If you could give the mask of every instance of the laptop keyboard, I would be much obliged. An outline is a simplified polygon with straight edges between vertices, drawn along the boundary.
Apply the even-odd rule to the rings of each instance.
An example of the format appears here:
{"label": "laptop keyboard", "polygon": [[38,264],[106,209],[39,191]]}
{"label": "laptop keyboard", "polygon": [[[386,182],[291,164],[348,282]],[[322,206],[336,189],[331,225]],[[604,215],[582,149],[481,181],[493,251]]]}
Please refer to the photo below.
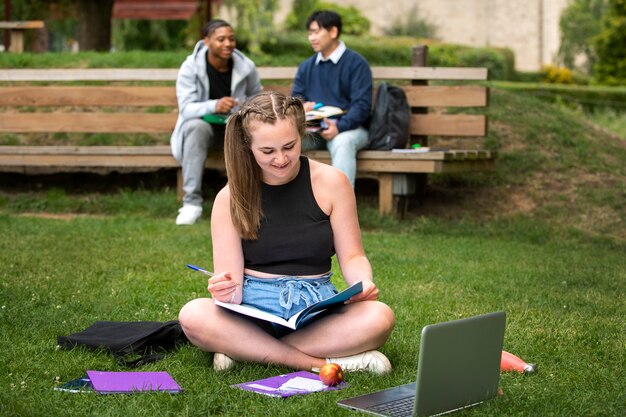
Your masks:
{"label": "laptop keyboard", "polygon": [[405,398],[392,401],[385,403],[372,406],[368,408],[368,410],[377,413],[394,417],[413,416],[413,409],[415,400],[415,396],[410,396]]}

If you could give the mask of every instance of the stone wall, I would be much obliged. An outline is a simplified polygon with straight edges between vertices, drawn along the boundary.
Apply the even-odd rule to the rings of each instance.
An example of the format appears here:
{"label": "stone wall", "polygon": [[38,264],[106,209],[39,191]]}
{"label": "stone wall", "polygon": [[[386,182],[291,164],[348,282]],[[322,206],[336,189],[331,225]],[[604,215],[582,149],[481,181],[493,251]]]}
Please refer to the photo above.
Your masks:
{"label": "stone wall", "polygon": [[[567,6],[568,0],[385,0],[335,0],[337,4],[357,7],[372,23],[372,34],[381,34],[399,18],[405,19],[408,13],[415,13],[437,27],[437,39],[443,42],[475,46],[509,47],[515,53],[517,69],[523,71],[537,71],[544,65],[553,63],[560,44],[559,20],[563,8]],[[275,18],[279,25],[291,9],[292,0],[279,0],[281,7]]]}

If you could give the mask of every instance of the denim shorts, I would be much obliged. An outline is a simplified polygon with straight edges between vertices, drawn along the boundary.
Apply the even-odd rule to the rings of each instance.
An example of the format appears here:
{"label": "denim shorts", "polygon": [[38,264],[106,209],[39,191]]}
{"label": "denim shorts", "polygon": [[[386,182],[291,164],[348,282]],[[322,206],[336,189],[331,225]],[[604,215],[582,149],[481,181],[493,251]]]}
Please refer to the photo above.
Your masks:
{"label": "denim shorts", "polygon": [[243,296],[242,303],[253,306],[283,318],[287,319],[312,304],[334,296],[338,292],[331,280],[332,272],[321,277],[313,278],[301,278],[290,276],[275,278],[259,278],[245,274],[243,282]]}

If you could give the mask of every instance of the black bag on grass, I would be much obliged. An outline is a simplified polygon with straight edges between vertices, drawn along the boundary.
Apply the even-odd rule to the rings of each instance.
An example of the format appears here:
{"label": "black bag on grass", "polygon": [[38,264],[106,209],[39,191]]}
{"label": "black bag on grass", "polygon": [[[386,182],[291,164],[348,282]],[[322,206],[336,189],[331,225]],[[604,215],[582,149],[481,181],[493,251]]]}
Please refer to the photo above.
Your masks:
{"label": "black bag on grass", "polygon": [[129,322],[99,321],[82,331],[65,336],[59,336],[56,343],[64,349],[70,349],[81,346],[93,350],[102,349],[112,352],[121,366],[134,367],[162,359],[163,355],[154,353],[155,351],[174,348],[176,344],[187,343],[187,339],[177,319],[163,323],[159,322]]}
{"label": "black bag on grass", "polygon": [[409,139],[410,109],[406,95],[403,89],[395,86],[391,86],[386,82],[382,82],[378,87],[369,129],[369,136],[368,149],[377,150],[390,150],[396,148],[405,148]]}

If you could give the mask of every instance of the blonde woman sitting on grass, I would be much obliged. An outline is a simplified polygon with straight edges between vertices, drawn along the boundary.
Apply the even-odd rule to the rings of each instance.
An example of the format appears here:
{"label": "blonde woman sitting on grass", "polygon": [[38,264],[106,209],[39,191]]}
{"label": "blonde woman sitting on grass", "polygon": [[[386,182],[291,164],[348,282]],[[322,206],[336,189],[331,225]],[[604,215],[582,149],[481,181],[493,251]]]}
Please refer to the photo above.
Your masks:
{"label": "blonde woman sitting on grass", "polygon": [[[207,352],[214,352],[213,367],[217,371],[231,368],[237,360],[280,365],[301,370],[316,370],[329,362],[339,363],[346,371],[368,371],[381,374],[391,370],[391,364],[383,354],[376,350],[386,342],[394,326],[395,318],[391,309],[378,300],[379,291],[372,278],[372,270],[362,245],[354,192],[345,174],[333,167],[311,160],[301,155],[302,138],[305,130],[305,113],[300,100],[274,92],[264,92],[253,97],[228,119],[225,140],[225,155],[228,183],[217,195],[212,211],[211,230],[215,276],[208,280],[208,290],[212,297],[192,300],[181,309],[179,319],[185,333],[191,342]],[[287,318],[313,303],[338,293],[331,281],[331,258],[335,253],[347,285],[363,281],[363,291],[338,308],[332,309],[295,331],[284,327],[231,312],[216,305],[213,299],[228,303],[244,303]]]}

